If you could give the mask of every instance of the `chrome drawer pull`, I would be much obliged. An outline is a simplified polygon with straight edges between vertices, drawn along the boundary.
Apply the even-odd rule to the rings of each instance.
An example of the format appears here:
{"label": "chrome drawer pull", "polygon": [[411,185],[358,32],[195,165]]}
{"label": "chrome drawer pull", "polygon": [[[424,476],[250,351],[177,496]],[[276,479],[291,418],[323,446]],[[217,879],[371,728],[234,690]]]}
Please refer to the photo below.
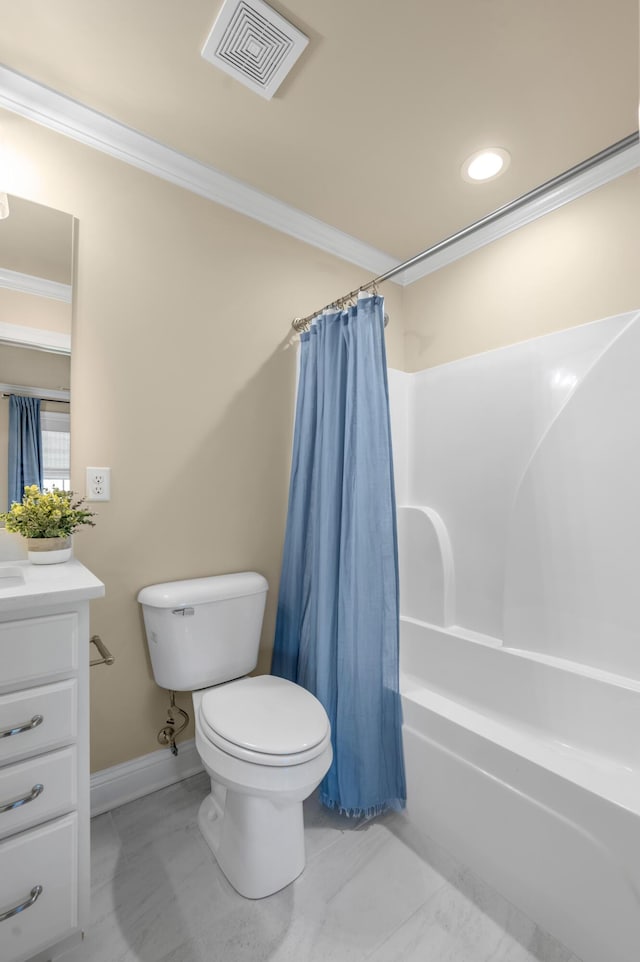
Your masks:
{"label": "chrome drawer pull", "polygon": [[33,716],[29,722],[23,725],[8,729],[0,732],[0,738],[8,737],[32,730],[41,724],[44,719],[42,715],[37,714]]}
{"label": "chrome drawer pull", "polygon": [[10,802],[0,804],[0,813],[2,813],[16,809],[36,799],[44,790],[44,786],[39,783],[33,786],[29,794]]}
{"label": "chrome drawer pull", "polygon": [[43,889],[43,885],[37,885],[32,888],[29,898],[15,907],[5,912],[0,914],[0,922],[4,921],[17,915],[34,904],[42,893]]}

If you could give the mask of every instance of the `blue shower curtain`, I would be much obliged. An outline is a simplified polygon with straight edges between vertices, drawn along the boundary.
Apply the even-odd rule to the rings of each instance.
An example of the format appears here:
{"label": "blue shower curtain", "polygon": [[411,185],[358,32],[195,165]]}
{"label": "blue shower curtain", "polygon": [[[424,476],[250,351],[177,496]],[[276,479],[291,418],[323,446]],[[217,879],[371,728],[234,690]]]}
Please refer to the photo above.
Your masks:
{"label": "blue shower curtain", "polygon": [[286,534],[277,615],[272,672],[300,684],[316,695],[325,707],[332,725],[333,763],[321,786],[321,802],[352,816],[373,816],[389,808],[403,809],[406,795],[401,733],[401,707],[398,686],[398,576],[395,504],[384,336],[384,301],[379,295],[358,300],[356,307],[317,318],[310,332],[301,335],[300,370]]}
{"label": "blue shower curtain", "polygon": [[9,399],[8,487],[8,508],[14,502],[22,502],[24,487],[36,483],[41,490],[43,481],[43,466],[40,415],[41,400],[37,398],[11,395]]}

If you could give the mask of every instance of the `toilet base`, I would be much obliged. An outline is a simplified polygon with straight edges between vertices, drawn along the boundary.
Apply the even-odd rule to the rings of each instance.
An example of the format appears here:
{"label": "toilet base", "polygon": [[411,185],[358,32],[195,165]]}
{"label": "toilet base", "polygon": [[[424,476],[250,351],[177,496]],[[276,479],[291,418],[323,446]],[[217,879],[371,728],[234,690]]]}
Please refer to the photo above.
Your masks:
{"label": "toilet base", "polygon": [[223,788],[212,780],[212,793],[205,798],[199,809],[198,822],[202,834],[213,853],[220,868],[232,886],[243,896],[250,899],[260,899],[275,893],[288,885],[300,875],[305,865],[304,831],[302,802],[274,802],[270,798],[243,794]]}

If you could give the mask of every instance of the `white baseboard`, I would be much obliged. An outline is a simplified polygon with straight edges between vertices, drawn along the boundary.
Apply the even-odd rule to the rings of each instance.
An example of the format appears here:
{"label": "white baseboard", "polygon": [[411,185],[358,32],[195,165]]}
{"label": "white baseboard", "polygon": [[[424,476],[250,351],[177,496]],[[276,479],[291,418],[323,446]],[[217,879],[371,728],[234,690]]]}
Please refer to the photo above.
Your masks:
{"label": "white baseboard", "polygon": [[172,755],[169,749],[162,749],[115,766],[97,772],[92,775],[90,785],[91,817],[100,814],[188,777],[203,770],[202,762],[196,750],[194,739],[178,744],[179,752],[177,756]]}

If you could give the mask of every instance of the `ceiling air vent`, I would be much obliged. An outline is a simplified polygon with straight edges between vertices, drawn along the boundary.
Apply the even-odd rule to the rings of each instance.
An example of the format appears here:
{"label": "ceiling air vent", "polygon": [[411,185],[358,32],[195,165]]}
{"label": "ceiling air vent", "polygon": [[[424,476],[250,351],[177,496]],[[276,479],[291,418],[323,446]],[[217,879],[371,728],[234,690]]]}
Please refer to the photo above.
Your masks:
{"label": "ceiling air vent", "polygon": [[308,43],[309,39],[262,0],[225,0],[202,51],[204,58],[267,99],[271,99],[278,88]]}

